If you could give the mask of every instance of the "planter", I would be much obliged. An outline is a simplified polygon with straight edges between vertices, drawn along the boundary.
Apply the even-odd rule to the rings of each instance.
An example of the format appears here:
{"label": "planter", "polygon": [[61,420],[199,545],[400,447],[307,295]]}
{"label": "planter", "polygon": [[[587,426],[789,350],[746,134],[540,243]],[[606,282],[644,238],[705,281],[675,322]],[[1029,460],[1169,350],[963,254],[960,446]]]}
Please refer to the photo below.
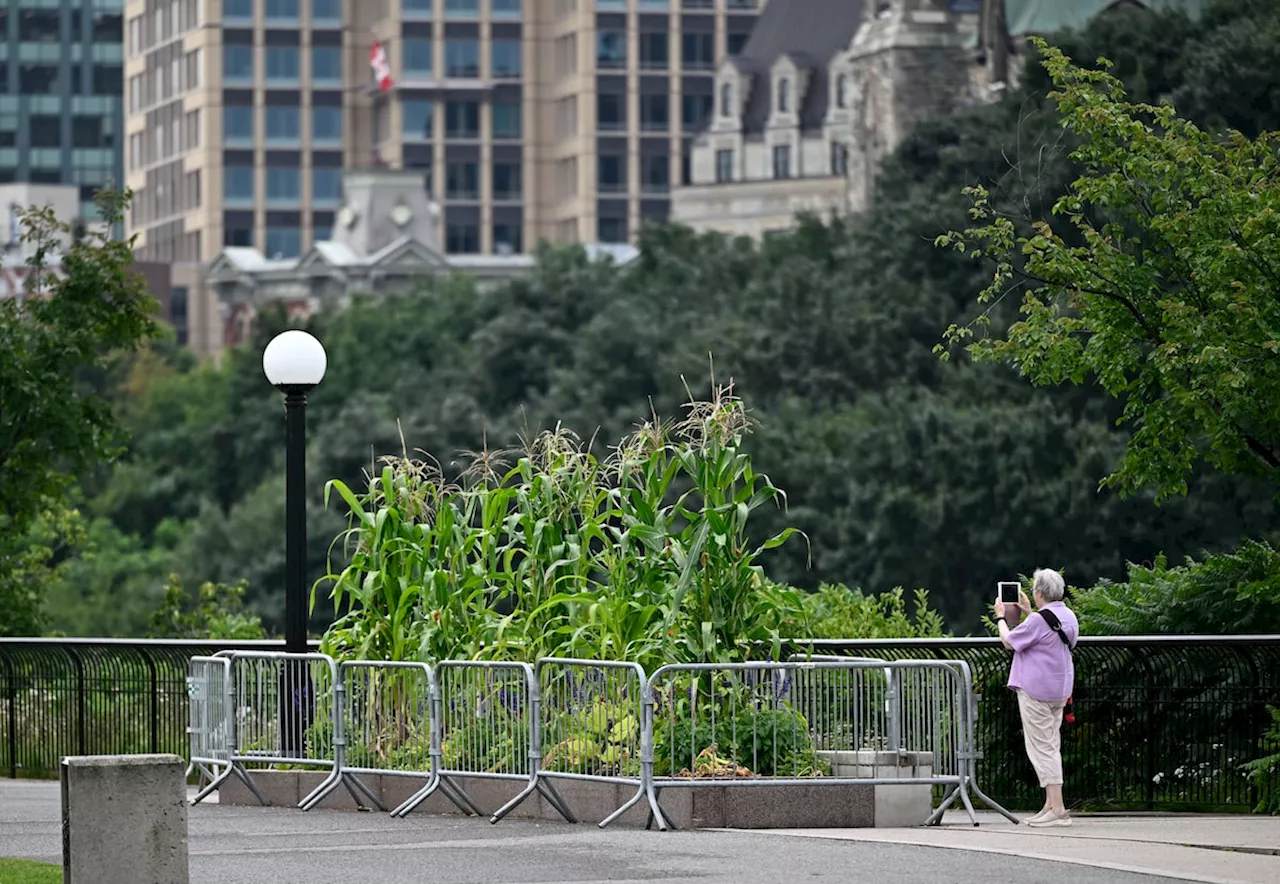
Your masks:
{"label": "planter", "polygon": [[[674,828],[845,828],[914,826],[923,824],[931,809],[932,789],[929,785],[875,785],[868,783],[817,782],[795,784],[710,785],[659,788],[660,807]],[[548,778],[582,823],[598,823],[635,793],[637,787],[579,780]],[[325,778],[325,771],[255,771],[254,782],[272,806],[294,806]],[[526,783],[508,780],[460,779],[460,783],[480,809],[489,814],[520,792]],[[391,809],[425,785],[425,778],[389,776],[363,776],[362,781]],[[511,812],[508,817],[562,822],[560,815],[537,793]],[[233,777],[220,788],[219,804],[257,806],[257,800]],[[415,810],[414,814],[462,814],[439,790]],[[340,787],[319,804],[320,808],[335,810],[357,809],[348,789]],[[644,827],[648,822],[648,803],[644,800],[617,820],[614,825]]]}

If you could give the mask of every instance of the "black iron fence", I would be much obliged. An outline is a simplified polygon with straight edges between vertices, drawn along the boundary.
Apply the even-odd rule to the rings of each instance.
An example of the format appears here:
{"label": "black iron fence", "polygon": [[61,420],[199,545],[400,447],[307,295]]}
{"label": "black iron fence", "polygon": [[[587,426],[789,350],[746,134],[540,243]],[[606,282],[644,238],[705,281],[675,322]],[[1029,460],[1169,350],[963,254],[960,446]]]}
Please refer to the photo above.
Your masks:
{"label": "black iron fence", "polygon": [[[1280,705],[1280,636],[1155,637],[1085,638],[1076,651],[1076,723],[1063,729],[1068,801],[1088,809],[1249,810],[1257,803],[1254,788],[1240,765],[1260,755],[1268,705]],[[0,770],[12,777],[52,777],[65,754],[187,753],[187,660],[233,646],[208,642],[48,639],[0,639]],[[891,658],[946,658],[967,660],[983,698],[978,723],[981,781],[992,797],[1016,808],[1038,806],[1042,798],[1023,750],[1016,699],[1005,687],[1010,654],[993,639],[815,641],[817,652]],[[280,642],[240,642],[235,647],[283,650]]]}

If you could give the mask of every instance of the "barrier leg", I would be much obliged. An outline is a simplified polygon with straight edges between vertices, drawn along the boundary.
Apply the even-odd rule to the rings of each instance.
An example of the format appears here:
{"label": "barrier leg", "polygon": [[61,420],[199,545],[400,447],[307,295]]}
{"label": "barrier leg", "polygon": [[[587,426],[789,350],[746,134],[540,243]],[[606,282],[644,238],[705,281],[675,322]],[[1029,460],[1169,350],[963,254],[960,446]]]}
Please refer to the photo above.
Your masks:
{"label": "barrier leg", "polygon": [[578,820],[562,797],[550,781],[540,778],[536,781],[538,790],[566,821],[570,823],[577,823]]}
{"label": "barrier leg", "polygon": [[976,828],[979,824],[973,804],[968,793],[967,785],[967,781],[962,780],[958,792],[972,823]]}
{"label": "barrier leg", "polygon": [[387,809],[379,797],[374,795],[356,774],[344,773],[342,779],[344,784],[356,802],[362,809],[366,809],[363,800],[357,792],[357,788],[379,811],[386,812]]}
{"label": "barrier leg", "polygon": [[240,762],[232,762],[228,770],[234,773],[241,780],[263,807],[269,804],[256,786],[248,772]]}
{"label": "barrier leg", "polygon": [[646,827],[647,828],[654,822],[656,822],[660,831],[668,831],[669,825],[662,813],[659,805],[656,786],[651,782],[646,785],[645,789],[650,807],[650,820]]}
{"label": "barrier leg", "polygon": [[958,784],[953,786],[940,804],[926,820],[925,825],[930,826],[935,826],[939,825],[944,814],[957,799],[959,797],[960,787]]}
{"label": "barrier leg", "polygon": [[970,778],[970,785],[977,797],[990,808],[998,812],[1011,822],[1018,824],[1020,823],[1019,819],[1013,814],[1001,805],[993,800],[983,792],[974,779]]}
{"label": "barrier leg", "polygon": [[537,776],[533,777],[522,791],[492,814],[489,820],[491,824],[495,824],[537,790],[538,781]]}
{"label": "barrier leg", "polygon": [[[220,787],[233,772],[233,765],[228,765],[215,777],[191,799],[191,805],[194,806]],[[251,789],[259,799],[260,803],[264,803],[261,797],[251,785]]]}
{"label": "barrier leg", "polygon": [[474,803],[463,789],[452,778],[442,775],[440,779],[441,790],[459,809],[477,816],[484,816],[483,811]]}
{"label": "barrier leg", "polygon": [[604,829],[645,797],[646,793],[645,787],[641,785],[635,794],[623,805],[614,811],[598,823],[599,828]]}
{"label": "barrier leg", "polygon": [[315,789],[299,802],[298,807],[305,811],[313,809],[320,800],[336,788],[343,778],[336,764],[329,776]]}

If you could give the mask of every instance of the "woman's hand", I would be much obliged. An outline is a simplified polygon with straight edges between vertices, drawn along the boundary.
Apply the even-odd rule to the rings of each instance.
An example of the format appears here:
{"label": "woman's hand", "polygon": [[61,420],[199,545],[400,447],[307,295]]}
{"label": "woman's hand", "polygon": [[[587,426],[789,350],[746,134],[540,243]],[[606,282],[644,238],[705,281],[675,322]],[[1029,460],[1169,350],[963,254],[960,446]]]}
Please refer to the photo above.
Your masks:
{"label": "woman's hand", "polygon": [[1020,587],[1018,606],[1021,610],[1024,618],[1030,615],[1031,611],[1031,603],[1024,591]]}
{"label": "woman's hand", "polygon": [[1005,603],[999,598],[997,598],[994,603],[993,610],[994,608],[994,616],[997,620],[1005,616]]}

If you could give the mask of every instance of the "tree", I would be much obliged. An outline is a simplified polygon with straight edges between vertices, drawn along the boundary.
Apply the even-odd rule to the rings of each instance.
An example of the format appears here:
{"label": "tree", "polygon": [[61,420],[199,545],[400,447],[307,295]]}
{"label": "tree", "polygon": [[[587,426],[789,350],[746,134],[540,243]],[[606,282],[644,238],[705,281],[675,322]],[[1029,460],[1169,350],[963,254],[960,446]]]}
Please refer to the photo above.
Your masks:
{"label": "tree", "polygon": [[[977,227],[939,237],[938,244],[994,261],[996,270],[978,299],[988,310],[971,322],[950,326],[944,339],[953,344],[973,338],[967,349],[977,360],[1009,364],[1037,385],[1095,381],[1125,404],[1121,420],[1135,428],[1118,467],[1103,483],[1128,493],[1149,486],[1160,500],[1186,491],[1196,465],[1203,461],[1229,473],[1280,480],[1280,300],[1275,295],[1280,282],[1280,161],[1274,134],[1250,139],[1236,131],[1218,138],[1177,115],[1171,104],[1132,103],[1103,58],[1098,71],[1077,67],[1060,51],[1037,40],[1064,126],[1080,142],[1070,155],[1082,171],[1051,211],[1070,223],[1064,233],[1045,218],[1019,219],[995,208],[985,187],[969,187]],[[991,307],[1020,295],[1022,317],[1000,332],[988,321]]]}
{"label": "tree", "polygon": [[[14,580],[30,566],[29,531],[40,518],[61,525],[65,494],[74,477],[119,454],[120,428],[105,397],[89,388],[85,375],[104,371],[109,353],[132,349],[158,332],[154,316],[158,306],[140,275],[132,271],[132,242],[113,239],[108,231],[122,218],[130,193],[101,193],[102,226],[76,238],[70,226],[57,220],[49,208],[28,210],[23,217],[23,240],[34,245],[32,283],[23,298],[0,302],[0,469],[0,587],[6,612],[0,631],[18,628],[29,631],[38,620],[31,591]],[[60,267],[51,260],[61,251]]]}

